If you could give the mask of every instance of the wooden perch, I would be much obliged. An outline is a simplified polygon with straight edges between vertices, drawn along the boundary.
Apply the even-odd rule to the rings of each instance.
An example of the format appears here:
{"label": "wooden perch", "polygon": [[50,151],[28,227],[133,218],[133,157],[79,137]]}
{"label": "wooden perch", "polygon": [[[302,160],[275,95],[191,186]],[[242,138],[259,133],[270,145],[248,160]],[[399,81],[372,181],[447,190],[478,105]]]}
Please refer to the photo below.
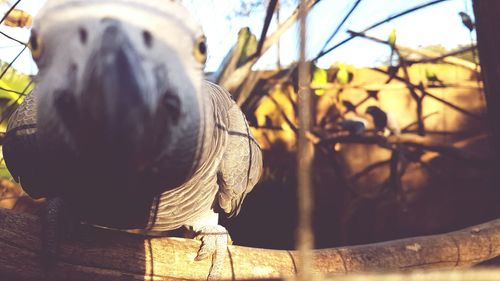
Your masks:
{"label": "wooden perch", "polygon": [[[204,280],[207,276],[211,261],[193,261],[201,242],[194,240],[175,238],[147,238],[137,235],[110,230],[88,227],[83,231],[79,231],[71,240],[62,242],[59,258],[49,273],[52,280]],[[328,274],[342,274],[354,272],[385,272],[416,269],[438,268],[442,269],[455,268],[465,268],[500,255],[500,218],[493,221],[446,234],[410,238],[379,243],[349,247],[315,250],[313,263],[316,271]],[[19,281],[40,280],[45,274],[41,267],[40,246],[40,221],[38,217],[0,208],[0,277],[4,280],[15,280]],[[229,246],[229,256],[226,260],[223,277],[227,279],[261,279],[279,278],[294,275],[299,261],[296,251],[273,250],[235,246]]]}

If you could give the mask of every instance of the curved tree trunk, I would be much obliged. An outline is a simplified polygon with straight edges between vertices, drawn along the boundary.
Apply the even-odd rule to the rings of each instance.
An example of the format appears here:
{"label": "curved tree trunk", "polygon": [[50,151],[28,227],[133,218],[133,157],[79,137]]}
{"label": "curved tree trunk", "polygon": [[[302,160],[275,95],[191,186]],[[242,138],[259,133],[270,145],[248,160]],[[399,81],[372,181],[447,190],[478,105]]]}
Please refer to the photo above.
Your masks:
{"label": "curved tree trunk", "polygon": [[[200,245],[199,241],[177,238],[148,238],[137,235],[87,226],[73,237],[62,242],[59,258],[51,269],[45,270],[41,267],[40,244],[40,221],[36,216],[0,209],[0,280],[40,280],[45,276],[50,280],[205,280],[211,264],[209,260],[201,261],[193,261]],[[500,219],[451,233],[430,236],[410,238],[367,245],[316,250],[313,261],[316,271],[328,274],[341,274],[353,272],[390,271],[430,268],[464,268],[500,255]],[[296,251],[273,250],[235,246],[230,246],[223,274],[224,279],[261,279],[280,278],[295,275],[298,258]]]}

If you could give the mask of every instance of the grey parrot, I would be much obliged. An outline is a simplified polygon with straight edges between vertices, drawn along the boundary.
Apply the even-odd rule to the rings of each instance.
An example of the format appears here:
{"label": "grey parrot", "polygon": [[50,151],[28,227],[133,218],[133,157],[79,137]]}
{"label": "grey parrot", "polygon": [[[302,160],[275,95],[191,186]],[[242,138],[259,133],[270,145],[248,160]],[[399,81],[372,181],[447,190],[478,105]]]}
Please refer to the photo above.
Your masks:
{"label": "grey parrot", "polygon": [[339,126],[344,130],[345,130],[350,133],[348,134],[355,135],[361,135],[365,131],[367,122],[364,118],[358,117],[354,116],[356,117],[347,118],[339,122]]}
{"label": "grey parrot", "polygon": [[471,18],[467,13],[463,12],[459,12],[459,15],[461,18],[463,25],[471,32],[473,31],[475,27],[475,23],[473,22]]}
{"label": "grey parrot", "polygon": [[36,18],[29,43],[33,56],[39,67],[35,88],[10,118],[3,151],[8,168],[13,176],[32,197],[45,197],[49,199],[44,233],[49,254],[59,233],[57,226],[63,218],[70,215],[80,221],[112,228],[157,233],[185,227],[198,234],[203,242],[197,258],[212,257],[212,266],[208,279],[216,279],[221,271],[228,241],[227,230],[218,224],[218,212],[234,217],[239,212],[245,197],[257,183],[262,171],[262,155],[258,144],[252,135],[243,113],[224,89],[202,79],[207,49],[202,30],[177,1],[153,0],[49,0]]}
{"label": "grey parrot", "polygon": [[391,112],[386,112],[377,106],[368,106],[365,113],[371,116],[373,120],[374,126],[376,132],[380,132],[385,135],[400,135],[401,131],[397,118]]}

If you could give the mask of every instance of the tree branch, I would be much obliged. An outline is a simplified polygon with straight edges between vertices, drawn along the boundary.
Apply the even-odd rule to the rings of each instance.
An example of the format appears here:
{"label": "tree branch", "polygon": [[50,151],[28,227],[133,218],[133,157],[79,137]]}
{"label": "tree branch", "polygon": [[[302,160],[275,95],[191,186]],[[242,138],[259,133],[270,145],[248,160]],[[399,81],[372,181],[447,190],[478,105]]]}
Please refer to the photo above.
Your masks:
{"label": "tree branch", "polygon": [[[210,267],[210,260],[194,261],[200,242],[195,240],[176,238],[147,238],[137,235],[104,229],[89,227],[84,231],[80,231],[70,240],[62,241],[59,257],[50,273],[53,280],[202,280],[206,278]],[[500,218],[487,223],[445,234],[411,238],[358,246],[315,250],[313,261],[316,271],[331,274],[378,271],[379,272],[431,268],[465,268],[500,255]],[[41,227],[39,218],[31,215],[0,209],[0,268],[1,276],[11,280],[25,281],[40,280],[44,273],[41,267],[40,246],[40,231]],[[250,279],[279,278],[293,275],[297,272],[295,266],[299,261],[296,251],[273,250],[235,246],[229,246],[229,257],[226,261],[223,275],[223,279]]]}
{"label": "tree branch", "polygon": [[[432,5],[440,3],[447,0],[436,0],[423,4],[419,5],[399,13],[395,15],[389,17],[370,26],[366,28],[362,31],[360,32],[362,33],[366,32],[387,22],[391,21],[400,17],[418,10],[424,8],[428,7]],[[319,53],[314,59],[314,61],[316,61],[323,56],[327,54],[337,48],[343,45],[358,36],[351,34],[351,37],[349,37],[340,42],[326,50]]]}
{"label": "tree branch", "polygon": [[278,0],[270,0],[267,10],[263,28],[262,29],[259,41],[257,47],[256,51],[251,57],[251,58],[260,56],[262,51],[263,44],[265,40],[270,23],[275,10],[277,5]]}
{"label": "tree branch", "polygon": [[[474,49],[476,47],[466,47],[459,50],[454,51],[444,54],[439,53],[431,50],[421,49],[415,49],[399,45],[396,44],[394,47],[399,50],[404,52],[417,54],[427,58],[413,63],[419,63],[434,62],[440,60],[446,63],[452,64],[472,71],[476,71],[477,67],[475,63],[456,57],[455,55]],[[351,36],[364,38],[375,42],[383,44],[390,45],[388,41],[384,40],[371,36],[367,35],[362,32],[357,32],[349,30],[348,32]]]}
{"label": "tree branch", "polygon": [[[456,105],[433,94],[418,86],[411,83],[407,83],[408,81],[404,78],[396,75],[395,74],[394,79],[406,83],[408,87],[409,86],[414,89],[418,89],[420,91],[426,96],[430,97],[442,103],[455,110],[475,119],[481,120],[484,118],[481,116],[466,110]],[[390,76],[389,72],[380,68],[370,68],[373,70],[387,75]]]}
{"label": "tree branch", "polygon": [[[252,67],[257,61],[259,57],[255,57],[247,61],[244,65],[243,65],[230,74],[228,78],[220,81],[220,85],[227,89],[230,92],[234,91],[246,78],[250,72]],[[278,41],[282,34],[296,22],[298,18],[299,6],[283,23],[281,23],[277,28],[277,29],[264,40],[261,52],[263,55],[272,45]],[[308,0],[306,3],[306,9],[309,10],[321,0]]]}
{"label": "tree branch", "polygon": [[375,144],[385,148],[392,149],[393,146],[398,145],[402,145],[416,148],[428,151],[438,152],[440,154],[460,160],[469,165],[480,167],[486,167],[491,165],[493,159],[484,158],[474,154],[470,153],[452,145],[448,145],[433,142],[426,138],[415,135],[407,136],[406,135],[385,137],[377,134],[353,135],[347,135],[339,133],[340,134],[332,134],[326,137],[321,138],[319,145],[326,145],[339,143]]}

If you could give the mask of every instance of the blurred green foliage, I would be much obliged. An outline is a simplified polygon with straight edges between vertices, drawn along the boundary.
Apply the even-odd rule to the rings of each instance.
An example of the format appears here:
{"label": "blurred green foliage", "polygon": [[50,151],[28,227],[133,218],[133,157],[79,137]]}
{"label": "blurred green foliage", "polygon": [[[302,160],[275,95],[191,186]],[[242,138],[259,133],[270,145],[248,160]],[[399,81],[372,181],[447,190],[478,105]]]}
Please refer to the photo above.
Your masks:
{"label": "blurred green foliage", "polygon": [[[10,67],[0,80],[0,103],[2,112],[8,107],[16,103],[21,104],[24,98],[18,93],[28,93],[32,90],[33,86],[31,82],[31,77],[27,75],[21,73]],[[2,73],[7,66],[6,63],[0,62],[0,68]]]}
{"label": "blurred green foliage", "polygon": [[[5,132],[6,130],[8,118],[17,107],[24,99],[24,95],[19,93],[29,93],[33,88],[33,84],[30,76],[20,73],[13,68],[9,68],[0,80],[0,132]],[[0,150],[0,177],[11,178],[11,176],[5,165],[5,161],[3,159],[3,155]],[[0,73],[3,73],[8,66],[8,64],[0,61]]]}

